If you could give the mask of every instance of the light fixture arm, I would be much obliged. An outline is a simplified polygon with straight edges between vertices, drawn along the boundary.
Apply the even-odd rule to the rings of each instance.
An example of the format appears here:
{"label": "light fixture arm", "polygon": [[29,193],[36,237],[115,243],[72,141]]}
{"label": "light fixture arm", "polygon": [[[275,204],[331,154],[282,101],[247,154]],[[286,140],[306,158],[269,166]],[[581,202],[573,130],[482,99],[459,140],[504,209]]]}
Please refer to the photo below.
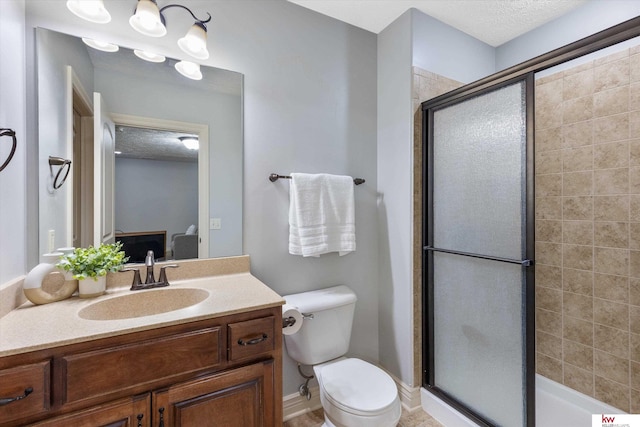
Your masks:
{"label": "light fixture arm", "polygon": [[209,59],[209,53],[207,47],[207,34],[206,23],[210,22],[212,18],[211,14],[207,12],[208,18],[202,20],[196,17],[194,13],[187,7],[179,4],[170,4],[159,9],[156,0],[138,0],[134,14],[129,20],[130,25],[137,31],[145,35],[152,37],[162,37],[167,33],[166,20],[163,12],[168,9],[174,7],[178,7],[187,11],[193,18],[195,22],[190,28],[186,35],[178,40],[178,45],[183,52],[197,59],[204,60]]}
{"label": "light fixture arm", "polygon": [[205,24],[211,21],[212,17],[207,11],[208,18],[204,20],[202,20],[195,16],[193,12],[188,8],[185,6],[177,4],[169,4],[159,9],[161,19],[164,25],[166,25],[165,19],[162,13],[164,10],[173,7],[178,7],[183,9],[189,12],[194,19],[206,29],[206,28]]}

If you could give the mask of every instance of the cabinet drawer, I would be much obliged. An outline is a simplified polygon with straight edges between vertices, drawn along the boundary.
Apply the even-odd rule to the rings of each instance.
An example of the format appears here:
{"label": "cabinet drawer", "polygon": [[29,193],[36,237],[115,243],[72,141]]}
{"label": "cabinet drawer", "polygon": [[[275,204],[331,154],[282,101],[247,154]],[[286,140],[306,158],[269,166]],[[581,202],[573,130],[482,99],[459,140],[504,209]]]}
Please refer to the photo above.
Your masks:
{"label": "cabinet drawer", "polygon": [[66,390],[64,402],[68,403],[117,392],[121,394],[134,388],[153,387],[166,382],[173,377],[213,367],[221,363],[220,327],[213,327],[152,340],[62,357],[66,380]]}
{"label": "cabinet drawer", "polygon": [[35,415],[46,413],[50,407],[50,362],[49,360],[38,363],[25,365],[3,370],[0,370],[0,399],[12,399],[26,394],[26,390],[30,388],[32,391],[23,398],[4,404],[0,406],[0,425],[25,417]]}
{"label": "cabinet drawer", "polygon": [[235,361],[260,355],[274,350],[274,338],[275,318],[272,316],[262,318],[228,324],[228,337],[229,361]]}

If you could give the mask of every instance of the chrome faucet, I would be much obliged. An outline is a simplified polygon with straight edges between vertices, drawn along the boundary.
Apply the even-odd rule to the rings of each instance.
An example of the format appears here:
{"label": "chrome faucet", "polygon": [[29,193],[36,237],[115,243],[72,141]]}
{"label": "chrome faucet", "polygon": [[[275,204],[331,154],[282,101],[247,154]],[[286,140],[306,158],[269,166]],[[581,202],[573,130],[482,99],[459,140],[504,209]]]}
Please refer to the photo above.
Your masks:
{"label": "chrome faucet", "polygon": [[149,250],[145,258],[146,274],[146,279],[144,284],[141,282],[140,271],[138,268],[130,268],[119,270],[122,271],[133,271],[134,275],[131,288],[132,291],[137,290],[150,289],[160,287],[165,287],[170,285],[166,274],[166,268],[176,268],[180,266],[176,264],[170,264],[162,266],[160,270],[160,274],[158,282],[155,280],[154,271],[155,260],[153,251]]}

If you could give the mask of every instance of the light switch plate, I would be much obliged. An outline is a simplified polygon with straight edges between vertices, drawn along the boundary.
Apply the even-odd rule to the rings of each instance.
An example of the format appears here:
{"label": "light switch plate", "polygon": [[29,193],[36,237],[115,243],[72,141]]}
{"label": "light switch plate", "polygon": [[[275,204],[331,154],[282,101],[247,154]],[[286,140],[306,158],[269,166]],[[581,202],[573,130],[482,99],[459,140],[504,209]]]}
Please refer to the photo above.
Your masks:
{"label": "light switch plate", "polygon": [[48,233],[48,253],[52,253],[54,251],[55,245],[55,230],[49,230]]}
{"label": "light switch plate", "polygon": [[217,230],[221,229],[221,218],[210,218],[210,229],[213,230]]}

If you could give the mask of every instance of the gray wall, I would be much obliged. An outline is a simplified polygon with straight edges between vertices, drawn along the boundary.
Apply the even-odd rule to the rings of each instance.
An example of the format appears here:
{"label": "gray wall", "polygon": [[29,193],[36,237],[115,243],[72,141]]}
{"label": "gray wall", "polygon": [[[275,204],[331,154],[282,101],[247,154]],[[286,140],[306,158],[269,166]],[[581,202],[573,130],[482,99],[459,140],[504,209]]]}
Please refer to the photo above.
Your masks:
{"label": "gray wall", "polygon": [[[16,131],[18,145],[12,161],[0,174],[0,285],[25,273],[27,261],[26,242],[26,193],[27,189],[25,165],[27,141],[26,134],[26,107],[25,26],[24,3],[0,1],[0,57],[2,61],[0,68],[0,128],[10,128]],[[3,136],[0,140],[0,163],[4,162],[11,151],[11,139]]]}
{"label": "gray wall", "polygon": [[[350,286],[358,296],[350,353],[376,362],[378,358],[378,280],[377,276],[378,238],[376,223],[376,35],[286,2],[277,1],[225,2],[226,19],[221,30],[234,56],[232,68],[245,74],[245,187],[244,250],[251,255],[252,273],[283,295],[340,284]],[[313,260],[288,254],[288,206],[289,182],[283,179],[271,184],[266,177],[273,172],[284,174],[296,172],[345,174],[366,179],[366,183],[355,188],[357,251],[342,257],[332,253]],[[302,381],[292,361],[285,355],[284,394],[297,393],[297,387]]]}
{"label": "gray wall", "polygon": [[491,74],[495,72],[495,49],[491,46],[472,37],[415,9],[412,12],[412,43],[413,65],[463,83],[469,83]]}
{"label": "gray wall", "polygon": [[413,350],[412,333],[412,264],[412,187],[413,177],[411,168],[413,147],[412,139],[411,70],[411,11],[407,11],[378,35],[378,111],[377,115],[378,131],[377,141],[378,161],[378,219],[380,240],[378,266],[379,282],[379,317],[378,321],[381,364],[408,384],[412,383]]}

